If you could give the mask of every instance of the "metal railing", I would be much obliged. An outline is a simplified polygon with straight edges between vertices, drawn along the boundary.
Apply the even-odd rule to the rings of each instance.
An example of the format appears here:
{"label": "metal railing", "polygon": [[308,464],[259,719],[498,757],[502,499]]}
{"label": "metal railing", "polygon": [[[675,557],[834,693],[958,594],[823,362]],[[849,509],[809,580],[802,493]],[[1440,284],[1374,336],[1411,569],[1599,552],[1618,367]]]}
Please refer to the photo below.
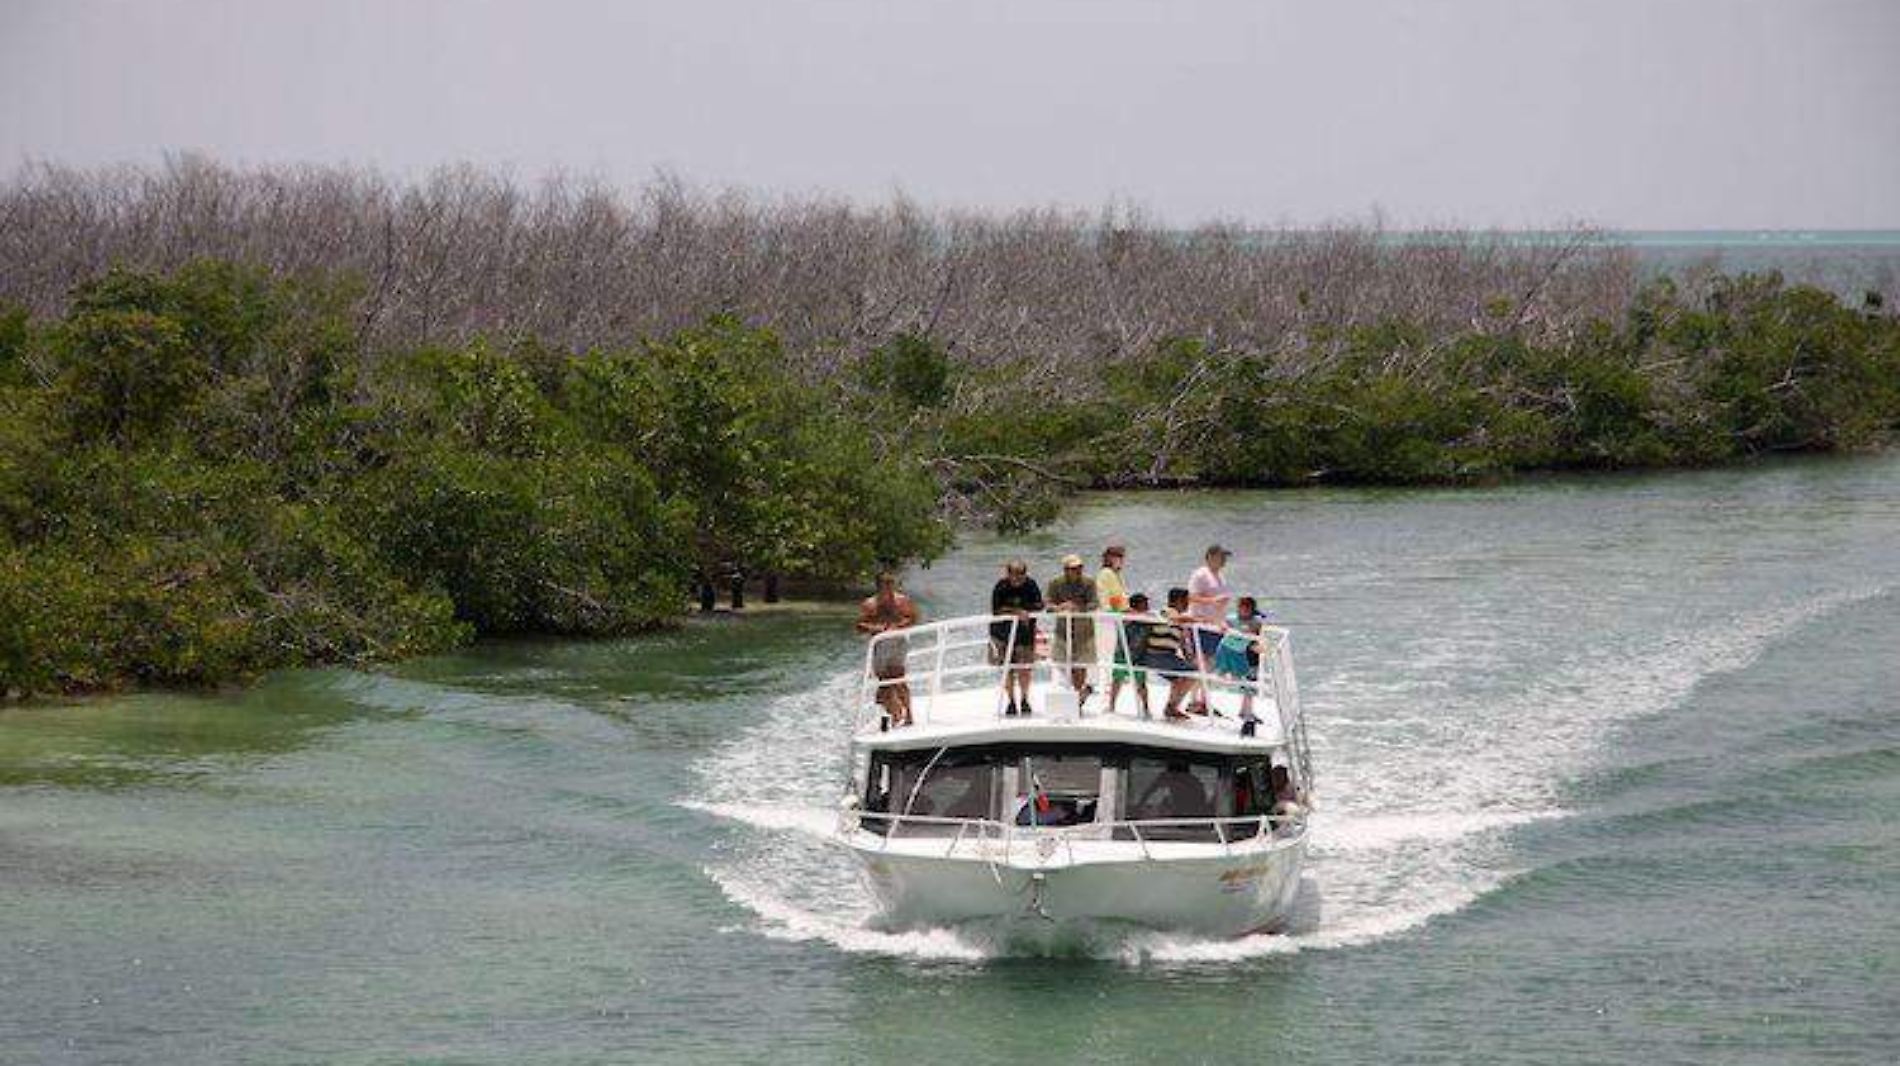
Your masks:
{"label": "metal railing", "polygon": [[[1028,849],[1039,862],[1047,863],[1060,851],[1070,865],[1074,864],[1076,843],[1135,842],[1143,859],[1154,859],[1149,845],[1161,843],[1217,844],[1229,855],[1235,846],[1284,838],[1305,827],[1306,813],[1192,818],[1148,819],[1090,822],[1069,826],[1018,825],[989,818],[962,818],[879,812],[851,809],[841,815],[841,830],[863,828],[880,838],[879,850],[888,850],[893,839],[948,838],[942,856],[955,857],[963,846],[990,849],[972,857],[1010,864],[1018,847]],[[943,827],[947,832],[937,835],[898,833],[905,826]],[[883,824],[883,832],[863,826],[866,821]]]}
{"label": "metal railing", "polygon": [[[856,731],[889,728],[892,712],[877,699],[880,693],[901,691],[908,703],[911,723],[928,725],[947,696],[986,689],[995,693],[989,710],[998,719],[1005,714],[1002,684],[1007,670],[1028,671],[1031,687],[1067,699],[1078,695],[1071,673],[1080,670],[1103,707],[1116,678],[1147,687],[1149,714],[1159,715],[1171,683],[1180,678],[1190,689],[1188,703],[1207,707],[1210,720],[1228,719],[1235,727],[1246,717],[1263,717],[1266,707],[1274,708],[1283,735],[1290,744],[1297,733],[1304,748],[1304,733],[1293,670],[1289,630],[1268,624],[1253,632],[1145,615],[1104,612],[1044,612],[1028,616],[990,615],[955,618],[877,634],[868,643],[864,662],[862,696],[854,723]],[[1185,656],[1174,666],[1148,666],[1130,645],[1130,623],[1173,630]],[[1204,632],[1245,645],[1242,672],[1219,668],[1232,663],[1232,656],[1202,655],[1198,648]],[[1129,713],[1137,713],[1142,697],[1124,693]],[[1159,693],[1138,678],[1163,681]],[[1083,706],[1077,713],[1105,713]]]}

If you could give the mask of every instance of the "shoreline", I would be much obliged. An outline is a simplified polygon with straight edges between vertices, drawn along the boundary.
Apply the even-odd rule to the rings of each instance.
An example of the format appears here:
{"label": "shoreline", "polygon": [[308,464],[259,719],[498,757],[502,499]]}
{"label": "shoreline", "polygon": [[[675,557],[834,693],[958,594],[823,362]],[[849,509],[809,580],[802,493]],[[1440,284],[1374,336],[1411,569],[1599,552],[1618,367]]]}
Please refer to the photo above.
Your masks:
{"label": "shoreline", "polygon": [[[850,615],[861,596],[841,586],[833,597],[807,590],[772,604],[754,598],[749,584],[746,605],[736,610],[722,603],[709,613],[688,600],[678,615],[637,632],[613,634],[578,634],[547,631],[480,635],[450,647],[415,654],[354,662],[312,660],[280,666],[255,674],[203,683],[153,683],[122,679],[115,684],[35,693],[0,692],[0,713],[13,708],[39,708],[84,703],[143,693],[167,693],[210,696],[247,690],[278,672],[334,668],[368,672],[437,655],[457,655],[489,644],[598,643],[641,640],[696,627],[742,624],[749,620]],[[1315,483],[1295,485],[1215,485],[1197,484],[1090,486],[1075,492],[1072,503],[1085,506],[1099,499],[1231,493],[1294,494],[1330,490],[1403,493],[1453,491],[1487,492],[1522,485],[1666,478],[1680,475],[1758,470],[1789,464],[1842,464],[1875,460],[1893,454],[1892,446],[1850,452],[1810,451],[1760,455],[1717,464],[1604,469],[1564,468],[1529,470],[1494,481],[1443,483]]]}

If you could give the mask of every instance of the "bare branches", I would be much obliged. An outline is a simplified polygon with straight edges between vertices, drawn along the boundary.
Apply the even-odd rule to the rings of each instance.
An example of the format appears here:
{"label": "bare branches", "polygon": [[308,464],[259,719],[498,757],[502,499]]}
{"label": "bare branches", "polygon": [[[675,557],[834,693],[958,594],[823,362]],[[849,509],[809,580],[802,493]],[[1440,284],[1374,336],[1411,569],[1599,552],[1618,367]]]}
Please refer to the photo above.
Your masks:
{"label": "bare branches", "polygon": [[929,463],[940,471],[954,474],[973,466],[987,473],[993,473],[997,467],[1006,467],[1029,473],[1040,479],[1074,489],[1086,488],[1088,481],[1056,471],[1047,465],[1012,455],[980,453],[950,456],[940,456],[930,459]]}
{"label": "bare branches", "polygon": [[872,208],[823,198],[777,199],[695,189],[665,173],[630,194],[561,177],[530,187],[473,167],[445,168],[414,184],[392,185],[375,172],[329,167],[234,168],[181,155],[153,170],[28,167],[0,187],[0,297],[55,315],[75,283],[116,263],[163,271],[205,257],[234,259],[289,273],[340,272],[362,280],[358,341],[364,348],[459,342],[475,334],[539,338],[566,351],[617,345],[665,334],[723,312],[776,329],[807,375],[826,376],[901,332],[922,332],[972,366],[1024,365],[1038,382],[1094,383],[1101,364],[1144,358],[1166,337],[1194,337],[1211,350],[1269,353],[1295,374],[1339,357],[1338,339],[1346,330],[1405,319],[1440,337],[1468,329],[1502,300],[1511,305],[1507,328],[1545,339],[1622,310],[1636,284],[1627,254],[1586,230],[1565,231],[1546,241],[1455,231],[1391,235],[1375,224],[1294,231],[1215,223],[1187,232],[1170,230],[1123,204],[1095,214],[1044,209],[995,214],[927,210],[902,197]]}

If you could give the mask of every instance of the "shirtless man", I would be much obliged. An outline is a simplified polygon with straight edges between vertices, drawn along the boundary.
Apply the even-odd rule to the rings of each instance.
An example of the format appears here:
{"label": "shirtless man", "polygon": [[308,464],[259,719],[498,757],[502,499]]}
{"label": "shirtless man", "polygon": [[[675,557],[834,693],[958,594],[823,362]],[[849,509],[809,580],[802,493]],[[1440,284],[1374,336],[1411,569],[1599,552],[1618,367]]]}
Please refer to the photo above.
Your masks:
{"label": "shirtless man", "polygon": [[[893,637],[875,643],[871,667],[879,685],[876,701],[883,707],[892,725],[900,727],[911,724],[911,703],[909,685],[903,680],[906,674],[908,646],[905,637]],[[898,589],[896,575],[885,570],[877,576],[877,592],[862,602],[860,616],[855,628],[859,632],[872,636],[917,625],[919,613],[912,599]]]}

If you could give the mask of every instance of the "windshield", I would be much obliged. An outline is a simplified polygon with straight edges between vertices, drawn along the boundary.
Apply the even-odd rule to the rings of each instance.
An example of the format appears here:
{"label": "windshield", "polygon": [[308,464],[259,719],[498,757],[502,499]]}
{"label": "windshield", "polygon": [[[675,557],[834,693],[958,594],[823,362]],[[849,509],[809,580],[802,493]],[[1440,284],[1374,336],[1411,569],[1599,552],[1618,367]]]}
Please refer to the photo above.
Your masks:
{"label": "windshield", "polygon": [[1021,760],[1017,778],[1017,803],[1014,820],[1017,825],[1070,826],[1095,821],[1100,799],[1103,758],[1094,754],[1025,754]]}
{"label": "windshield", "polygon": [[[1141,823],[1143,839],[1214,840],[1224,836],[1205,820],[1264,815],[1273,801],[1268,780],[1269,757],[1185,752],[1127,745],[1004,744],[873,753],[861,801],[868,816],[862,824],[873,831],[907,835],[954,835],[959,822],[970,821],[1035,828],[1066,828],[1113,822],[1115,838],[1130,838],[1126,823]],[[1236,825],[1227,834],[1250,832]]]}

